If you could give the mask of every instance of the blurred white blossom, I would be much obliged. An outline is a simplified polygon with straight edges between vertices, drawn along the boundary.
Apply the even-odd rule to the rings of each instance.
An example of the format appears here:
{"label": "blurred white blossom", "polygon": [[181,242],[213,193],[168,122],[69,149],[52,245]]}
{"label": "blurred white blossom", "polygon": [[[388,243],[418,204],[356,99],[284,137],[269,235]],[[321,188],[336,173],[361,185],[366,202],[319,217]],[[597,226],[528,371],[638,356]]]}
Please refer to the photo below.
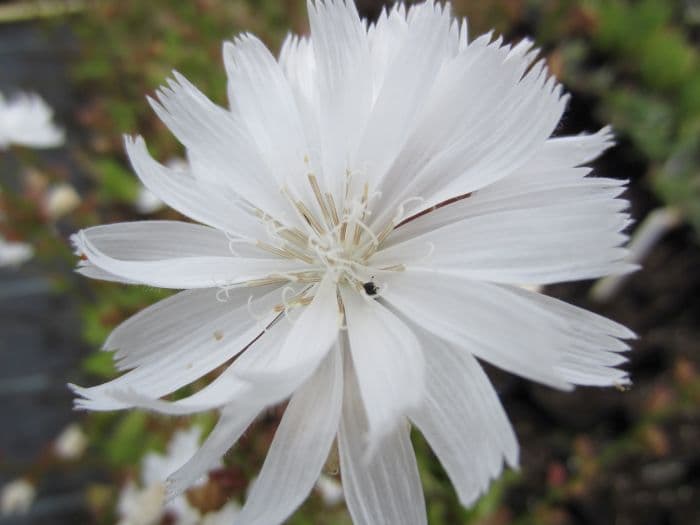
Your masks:
{"label": "blurred white blossom", "polygon": [[59,435],[54,442],[53,448],[56,455],[61,459],[70,461],[80,458],[84,453],[88,445],[88,439],[79,424],[75,423],[70,423]]}
{"label": "blurred white blossom", "polygon": [[73,186],[67,183],[59,183],[49,187],[45,196],[45,209],[48,217],[52,220],[57,220],[67,215],[76,209],[81,204],[81,198]]}
{"label": "blurred white blossom", "polygon": [[[139,487],[133,482],[129,482],[122,491],[118,504],[118,510],[120,518],[119,525],[152,525],[159,522],[162,516],[169,515],[174,521],[174,525],[193,525],[199,523],[200,517],[199,511],[190,505],[183,493],[166,502],[164,480],[189,460],[198,449],[201,432],[196,426],[186,430],[176,431],[171,438],[165,454],[147,453],[142,460],[141,483]],[[205,479],[199,479],[200,484]]]}
{"label": "blurred white blossom", "polygon": [[19,478],[4,485],[0,492],[0,515],[6,516],[16,514],[26,514],[29,510],[36,497],[36,490],[33,484],[23,478]]}
{"label": "blurred white blossom", "polygon": [[7,148],[11,143],[36,148],[45,148],[61,146],[64,142],[64,131],[53,123],[53,111],[43,99],[36,94],[24,93],[18,93],[8,100],[0,93],[0,149]]}
{"label": "blurred white blossom", "polygon": [[15,266],[19,266],[33,257],[34,253],[33,247],[29,243],[8,241],[0,235],[0,267]]}
{"label": "blurred white blossom", "polygon": [[338,480],[325,474],[321,474],[316,484],[316,488],[325,504],[328,506],[334,506],[343,501],[344,497],[342,486]]}

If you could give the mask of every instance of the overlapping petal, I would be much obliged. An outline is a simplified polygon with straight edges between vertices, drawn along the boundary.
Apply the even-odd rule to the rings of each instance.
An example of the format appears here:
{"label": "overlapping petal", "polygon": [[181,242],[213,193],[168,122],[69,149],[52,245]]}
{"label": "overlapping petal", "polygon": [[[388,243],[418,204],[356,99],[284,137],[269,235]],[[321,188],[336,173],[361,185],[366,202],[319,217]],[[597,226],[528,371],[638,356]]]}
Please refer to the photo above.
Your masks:
{"label": "overlapping petal", "polygon": [[[608,385],[623,384],[627,381],[626,372],[611,367],[623,361],[619,356],[611,362],[610,356],[628,348],[620,339],[634,336],[630,331],[618,324],[572,306],[562,307],[563,303],[512,287],[507,287],[465,279],[438,272],[409,269],[386,278],[388,285],[383,294],[384,299],[427,331],[451,344],[512,373],[556,388],[569,389],[574,384],[591,384]],[[587,373],[579,375],[574,373],[578,366]],[[595,370],[598,374],[586,374]]]}
{"label": "overlapping petal", "polygon": [[271,523],[282,523],[305,499],[315,484],[327,458],[338,428],[343,396],[343,376],[342,355],[337,349],[329,353],[312,377],[293,395],[278,428],[259,476],[250,489],[246,503],[238,517],[239,523],[264,525]]}
{"label": "overlapping petal", "polygon": [[620,192],[618,183],[591,179],[591,183],[571,183],[551,190],[546,188],[532,192],[524,191],[511,196],[492,193],[481,198],[478,191],[473,201],[451,205],[417,219],[415,224],[407,224],[407,233],[397,232],[402,240],[378,252],[372,260],[375,265],[388,265],[414,260],[415,265],[432,267],[441,271],[471,279],[508,283],[549,283],[593,278],[609,274],[627,272],[635,268],[625,261],[626,250],[621,247],[628,238],[622,231],[630,224],[625,201],[612,198]]}
{"label": "overlapping petal", "polygon": [[242,257],[236,256],[231,252],[228,239],[220,232],[200,225],[174,222],[147,222],[121,223],[91,228],[81,231],[72,238],[77,251],[93,265],[128,282],[135,282],[164,288],[183,289],[228,287],[265,277],[273,274],[302,269],[300,261]]}
{"label": "overlapping petal", "polygon": [[392,312],[375,300],[367,299],[348,287],[341,287],[341,293],[347,321],[349,345],[361,397],[364,403],[369,431],[368,444],[373,449],[381,438],[395,429],[409,409],[418,406],[423,399],[425,386],[425,359],[417,338],[410,328]]}
{"label": "overlapping petal", "polygon": [[518,463],[518,445],[513,429],[488,378],[475,358],[470,354],[423,333],[421,340],[427,359],[426,396],[420,408],[410,412],[411,419],[422,432],[448,474],[463,505],[469,506],[486,490],[490,482],[501,473],[504,462],[514,468]]}
{"label": "overlapping petal", "polygon": [[[134,369],[109,382],[90,388],[72,387],[84,399],[76,400],[77,406],[94,410],[107,410],[122,409],[132,405],[113,395],[129,391],[155,399],[172,392],[194,381],[229,360],[243,350],[259,335],[274,316],[271,308],[281,300],[280,292],[263,289],[230,290],[227,301],[217,299],[217,290],[190,290],[179,293],[140,312],[117,327],[105,344],[105,349],[114,350],[123,367]],[[251,310],[269,312],[267,320],[258,321],[251,314]]]}
{"label": "overlapping petal", "polygon": [[346,357],[343,406],[338,442],[342,480],[346,503],[354,523],[358,525],[391,524],[421,525],[427,523],[424,498],[412,445],[409,434],[410,428],[406,420],[392,430],[379,444],[371,457],[367,456],[366,440],[369,429],[363,401],[357,383],[357,378],[352,366]]}

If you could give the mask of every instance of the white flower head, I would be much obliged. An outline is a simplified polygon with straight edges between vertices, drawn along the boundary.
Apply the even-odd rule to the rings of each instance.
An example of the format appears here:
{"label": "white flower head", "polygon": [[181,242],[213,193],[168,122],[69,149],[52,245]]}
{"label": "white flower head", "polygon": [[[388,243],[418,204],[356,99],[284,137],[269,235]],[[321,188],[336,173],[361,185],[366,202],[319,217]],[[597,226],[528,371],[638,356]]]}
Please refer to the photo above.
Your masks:
{"label": "white flower head", "polygon": [[53,111],[43,99],[36,94],[26,93],[20,93],[7,100],[0,93],[0,149],[6,149],[11,143],[36,148],[47,148],[61,146],[64,142],[64,131],[53,123]]}
{"label": "white flower head", "polygon": [[[202,224],[150,221],[93,227],[74,235],[75,248],[83,257],[78,272],[99,279],[185,290],[139,313],[119,326],[105,342],[126,374],[101,386],[76,389],[79,407],[100,411],[143,407],[174,415],[219,408],[220,420],[193,458],[168,478],[169,495],[178,495],[221,458],[262,410],[290,399],[262,469],[236,523],[280,523],[309,495],[336,442],[345,500],[355,523],[426,523],[425,505],[409,434],[411,424],[422,432],[447,471],[464,506],[473,503],[504,466],[519,461],[515,434],[477,358],[548,386],[567,390],[578,384],[608,386],[628,382],[626,373],[617,369],[631,331],[597,315],[517,286],[590,278],[629,270],[622,247],[627,219],[623,180],[590,177],[585,165],[612,143],[608,128],[591,135],[551,138],[568,100],[527,40],[511,47],[488,35],[468,41],[466,23],[453,20],[449,7],[429,2],[409,8],[399,4],[370,25],[361,20],[352,2],[331,0],[309,2],[310,37],[289,36],[277,60],[257,38],[245,33],[223,47],[231,108],[217,107],[177,72],[150,104],[187,149],[189,170],[175,173],[151,158],[142,138],[126,138],[127,154],[144,185],[170,206]],[[226,364],[216,380],[190,396],[171,403],[160,398]]]}

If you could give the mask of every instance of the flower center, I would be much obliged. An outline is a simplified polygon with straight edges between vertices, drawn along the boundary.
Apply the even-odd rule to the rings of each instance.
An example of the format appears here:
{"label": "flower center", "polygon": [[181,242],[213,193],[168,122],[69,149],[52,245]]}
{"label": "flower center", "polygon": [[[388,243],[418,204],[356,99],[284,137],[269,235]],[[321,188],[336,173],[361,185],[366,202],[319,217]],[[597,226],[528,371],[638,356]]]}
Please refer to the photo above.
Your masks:
{"label": "flower center", "polygon": [[292,307],[307,305],[313,299],[315,287],[326,275],[330,275],[337,284],[346,284],[371,297],[379,295],[383,286],[374,278],[382,271],[399,271],[404,268],[399,265],[388,267],[374,268],[369,261],[396,225],[397,218],[390,220],[377,234],[367,223],[371,215],[370,203],[378,194],[372,194],[368,184],[354,184],[352,174],[348,172],[345,179],[342,200],[338,203],[331,192],[323,192],[314,173],[307,176],[308,186],[297,188],[295,192],[284,186],[281,191],[299,220],[295,222],[298,226],[260,211],[256,212],[268,233],[267,239],[254,241],[257,247],[282,258],[298,260],[308,267],[299,271],[275,273],[261,279],[246,282],[246,286],[259,286],[269,284],[297,283],[306,284],[301,292],[295,292],[292,288],[284,289],[283,302],[275,310],[287,312]]}

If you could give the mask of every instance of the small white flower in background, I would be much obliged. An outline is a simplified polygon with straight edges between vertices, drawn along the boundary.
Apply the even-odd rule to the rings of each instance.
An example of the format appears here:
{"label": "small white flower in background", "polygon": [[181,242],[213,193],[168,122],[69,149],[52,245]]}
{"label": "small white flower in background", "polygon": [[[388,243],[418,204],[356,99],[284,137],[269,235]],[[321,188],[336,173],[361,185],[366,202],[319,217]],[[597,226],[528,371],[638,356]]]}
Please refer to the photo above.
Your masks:
{"label": "small white flower in background", "polygon": [[180,468],[193,456],[199,447],[201,432],[197,426],[185,431],[178,431],[173,434],[165,455],[154,453],[147,453],[142,460],[141,487],[137,487],[133,482],[129,482],[123,490],[118,503],[118,510],[120,518],[119,525],[148,525],[159,523],[164,514],[169,514],[173,519],[175,525],[192,525],[199,523],[200,517],[199,511],[191,506],[185,496],[181,494],[167,501],[165,499],[165,486],[163,482],[167,477]]}
{"label": "small white flower in background", "polygon": [[89,440],[78,423],[72,423],[65,428],[59,435],[54,442],[53,448],[56,455],[61,459],[69,461],[75,460],[81,457],[87,448]]}
{"label": "small white flower in background", "polygon": [[30,244],[22,242],[16,242],[8,241],[0,235],[0,267],[19,266],[32,258],[34,254],[34,249]]}
{"label": "small white flower in background", "polygon": [[58,183],[48,188],[46,192],[44,204],[47,216],[52,220],[57,220],[67,215],[75,210],[81,204],[81,198],[73,186],[67,183]]}
{"label": "small white flower in background", "polygon": [[[155,213],[165,207],[165,203],[143,185],[140,185],[136,200],[134,203],[134,207],[138,213],[146,215]],[[165,163],[167,167],[176,172],[188,173],[189,166],[185,160],[180,158],[174,157]]]}
{"label": "small white flower in background", "polygon": [[53,123],[53,111],[43,99],[36,94],[19,93],[8,100],[0,93],[0,149],[4,149],[14,144],[35,148],[48,148],[60,146],[64,143],[64,131]]}
{"label": "small white flower in background", "polygon": [[26,514],[29,510],[36,497],[36,490],[33,484],[25,479],[20,478],[5,484],[0,492],[0,515],[5,516],[20,514]]}
{"label": "small white flower in background", "polygon": [[149,190],[144,186],[140,186],[136,199],[134,203],[134,207],[138,213],[146,215],[154,213],[158,211],[164,207],[164,203]]}
{"label": "small white flower in background", "polygon": [[[609,386],[628,383],[627,373],[617,369],[632,332],[608,319],[518,286],[593,278],[634,268],[625,262],[626,201],[619,199],[625,181],[592,177],[586,165],[613,142],[608,128],[594,134],[551,138],[569,100],[527,40],[512,47],[488,35],[468,41],[466,23],[453,20],[449,7],[429,2],[409,8],[399,4],[368,26],[360,19],[351,1],[309,2],[311,37],[288,37],[277,60],[253,35],[245,34],[223,46],[231,108],[217,107],[177,72],[152,107],[188,150],[189,170],[174,172],[151,158],[141,137],[126,139],[127,153],[142,183],[167,204],[204,225],[166,221],[144,221],[87,228],[73,237],[83,274],[97,279],[185,290],[124,321],[106,341],[124,375],[102,386],[76,389],[77,406],[98,411],[143,407],[174,415],[219,408],[221,419],[198,451],[168,479],[168,495],[176,497],[215,464],[264,409],[290,399],[259,476],[252,485],[237,524],[283,522],[309,495],[336,441],[345,500],[355,523],[425,524],[425,504],[409,434],[410,424],[422,432],[447,471],[464,506],[472,504],[507,464],[518,464],[517,439],[497,396],[476,358],[540,383],[568,391],[575,385]],[[225,364],[229,364],[214,381],[189,397],[173,402],[160,399]]]}
{"label": "small white flower in background", "polygon": [[344,498],[342,485],[334,478],[321,473],[316,484],[316,488],[320,494],[322,499],[327,506],[334,506],[342,502]]}

